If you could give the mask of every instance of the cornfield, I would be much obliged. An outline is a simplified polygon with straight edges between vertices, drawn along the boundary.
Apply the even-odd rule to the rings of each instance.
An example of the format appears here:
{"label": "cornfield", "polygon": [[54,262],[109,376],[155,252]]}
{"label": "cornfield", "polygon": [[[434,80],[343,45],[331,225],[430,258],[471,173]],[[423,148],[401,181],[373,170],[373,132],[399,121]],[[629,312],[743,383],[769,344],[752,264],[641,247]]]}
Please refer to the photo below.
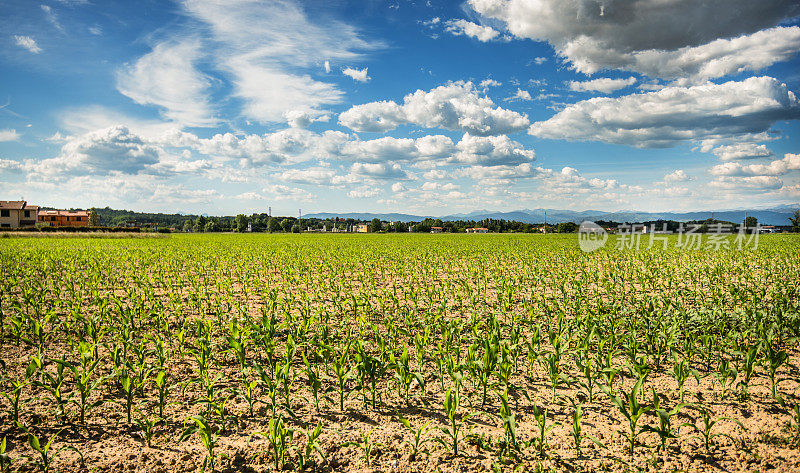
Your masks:
{"label": "cornfield", "polygon": [[764,235],[757,249],[690,250],[677,248],[580,252],[575,235],[178,235],[154,239],[0,238],[0,441],[0,470],[5,471],[397,471],[635,471],[792,471],[800,464],[800,403],[797,342],[800,335],[800,236]]}

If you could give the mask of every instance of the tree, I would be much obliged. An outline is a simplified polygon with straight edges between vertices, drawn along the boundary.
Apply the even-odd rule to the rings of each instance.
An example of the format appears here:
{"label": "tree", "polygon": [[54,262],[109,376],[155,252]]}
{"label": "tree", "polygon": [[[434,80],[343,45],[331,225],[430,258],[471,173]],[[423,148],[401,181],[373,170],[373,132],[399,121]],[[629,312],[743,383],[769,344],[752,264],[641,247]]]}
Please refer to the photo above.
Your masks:
{"label": "tree", "polygon": [[292,222],[290,219],[286,218],[281,221],[281,226],[284,232],[290,232],[292,229]]}
{"label": "tree", "polygon": [[291,226],[291,232],[294,233],[300,233],[300,226],[297,224],[295,224]]}
{"label": "tree", "polygon": [[371,223],[370,226],[370,231],[374,233],[382,230],[382,224],[380,219],[376,218],[374,218]]}
{"label": "tree", "polygon": [[99,214],[93,209],[90,212],[88,224],[91,226],[96,227],[101,225],[101,222]]}
{"label": "tree", "polygon": [[749,216],[745,218],[744,223],[745,228],[754,228],[756,227],[758,223],[757,218],[752,216]]}
{"label": "tree", "polygon": [[205,233],[206,232],[218,232],[219,230],[219,225],[213,220],[208,220],[204,228]]}
{"label": "tree", "polygon": [[203,232],[208,221],[209,220],[205,217],[201,215],[195,221],[193,227],[193,231],[196,232]]}
{"label": "tree", "polygon": [[793,227],[792,230],[794,232],[800,232],[800,210],[794,210],[793,215],[794,216],[788,218],[791,222]]}
{"label": "tree", "polygon": [[270,233],[277,232],[281,231],[281,225],[277,219],[273,217],[270,217],[267,224],[267,229]]}
{"label": "tree", "polygon": [[191,219],[186,219],[184,222],[183,227],[183,231],[186,232],[191,232],[193,227],[193,223]]}
{"label": "tree", "polygon": [[556,228],[558,233],[572,233],[576,231],[577,231],[578,227],[575,223],[571,222],[563,222],[558,224]]}
{"label": "tree", "polygon": [[237,231],[241,233],[246,231],[250,222],[250,218],[243,214],[238,214],[235,219],[235,227]]}

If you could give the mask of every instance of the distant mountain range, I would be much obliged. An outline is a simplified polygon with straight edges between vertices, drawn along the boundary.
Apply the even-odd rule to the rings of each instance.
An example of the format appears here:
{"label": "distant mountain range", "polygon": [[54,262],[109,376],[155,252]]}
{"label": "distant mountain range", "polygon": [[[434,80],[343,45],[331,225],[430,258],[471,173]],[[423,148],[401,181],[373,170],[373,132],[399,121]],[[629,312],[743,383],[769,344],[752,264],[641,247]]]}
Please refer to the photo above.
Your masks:
{"label": "distant mountain range", "polygon": [[424,216],[400,213],[336,213],[326,212],[303,215],[308,218],[350,218],[362,220],[369,220],[376,218],[386,221],[420,221],[426,218],[438,218],[444,221],[463,220],[503,219],[539,224],[544,222],[546,210],[548,223],[574,222],[579,223],[585,220],[594,221],[600,220],[632,223],[659,220],[660,219],[678,221],[704,220],[712,217],[719,220],[735,222],[743,221],[746,215],[756,217],[761,225],[790,225],[789,218],[799,205],[783,205],[765,209],[737,209],[684,212],[649,212],[630,210],[610,212],[591,210],[580,211],[549,209],[528,209],[506,212],[479,210],[467,213],[460,213],[441,216],[425,215]]}

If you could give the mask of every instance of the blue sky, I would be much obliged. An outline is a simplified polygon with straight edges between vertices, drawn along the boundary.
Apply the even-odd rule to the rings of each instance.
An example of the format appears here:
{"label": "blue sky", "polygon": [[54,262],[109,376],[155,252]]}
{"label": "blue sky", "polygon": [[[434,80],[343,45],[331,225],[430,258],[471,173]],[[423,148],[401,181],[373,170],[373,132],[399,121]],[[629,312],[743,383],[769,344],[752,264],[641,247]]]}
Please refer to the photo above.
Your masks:
{"label": "blue sky", "polygon": [[536,208],[670,210],[696,210],[789,204],[800,202],[800,58],[800,5],[795,1],[710,0],[697,2],[642,0],[307,1],[187,0],[183,2],[54,0],[42,2],[0,1],[0,197],[59,207],[107,206],[137,210],[221,214],[266,211],[293,214],[297,211],[392,211],[421,214]]}

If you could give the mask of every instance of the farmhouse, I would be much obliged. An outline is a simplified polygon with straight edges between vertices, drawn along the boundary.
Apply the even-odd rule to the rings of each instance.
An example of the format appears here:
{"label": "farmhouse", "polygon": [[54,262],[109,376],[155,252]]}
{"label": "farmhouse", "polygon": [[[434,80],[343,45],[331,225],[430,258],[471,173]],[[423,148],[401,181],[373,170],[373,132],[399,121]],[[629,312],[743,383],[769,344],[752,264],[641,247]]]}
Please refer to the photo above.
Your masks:
{"label": "farmhouse", "polygon": [[431,227],[431,232],[429,233],[442,233],[443,231],[443,227]]}
{"label": "farmhouse", "polygon": [[488,228],[467,228],[466,231],[468,233],[487,233],[489,232]]}
{"label": "farmhouse", "polygon": [[368,231],[368,225],[366,224],[357,224],[353,226],[353,231],[357,233],[367,233]]}
{"label": "farmhouse", "polygon": [[36,224],[37,214],[39,210],[39,206],[28,205],[26,201],[0,201],[0,228],[15,228],[33,226]]}
{"label": "farmhouse", "polygon": [[85,210],[70,211],[64,210],[45,210],[38,212],[38,221],[45,224],[48,224],[53,227],[86,227],[89,223],[90,212]]}

